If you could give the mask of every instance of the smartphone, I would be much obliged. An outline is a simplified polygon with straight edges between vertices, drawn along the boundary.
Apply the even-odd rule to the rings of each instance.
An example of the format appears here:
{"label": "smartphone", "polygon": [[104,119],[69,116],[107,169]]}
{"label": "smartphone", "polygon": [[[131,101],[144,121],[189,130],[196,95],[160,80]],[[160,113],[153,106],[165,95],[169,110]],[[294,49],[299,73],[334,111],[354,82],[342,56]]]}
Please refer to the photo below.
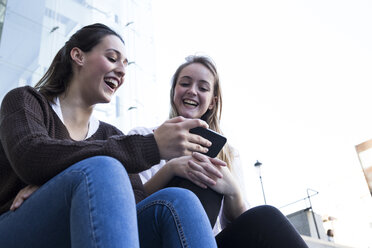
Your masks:
{"label": "smartphone", "polygon": [[208,149],[209,149],[207,153],[203,153],[206,155],[213,158],[216,157],[225,144],[227,140],[225,137],[218,133],[212,130],[200,127],[195,127],[197,128],[191,128],[189,132],[203,137],[204,138],[209,140],[212,144]]}

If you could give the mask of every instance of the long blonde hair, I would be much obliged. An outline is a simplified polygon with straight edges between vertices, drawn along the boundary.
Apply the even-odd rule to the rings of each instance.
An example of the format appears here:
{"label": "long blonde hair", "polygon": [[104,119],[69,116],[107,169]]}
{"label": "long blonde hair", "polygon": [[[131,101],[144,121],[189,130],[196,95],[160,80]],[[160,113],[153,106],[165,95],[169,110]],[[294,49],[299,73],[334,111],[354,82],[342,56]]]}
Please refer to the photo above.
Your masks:
{"label": "long blonde hair", "polygon": [[[178,67],[172,78],[172,84],[170,94],[171,110],[170,108],[169,118],[175,117],[179,115],[173,100],[174,99],[175,89],[179,75],[184,68],[191,64],[196,63],[202,64],[204,66],[213,74],[214,80],[213,94],[216,99],[216,102],[214,106],[211,110],[208,109],[206,113],[200,118],[207,122],[210,129],[222,134],[220,126],[220,122],[222,110],[222,96],[219,77],[216,67],[212,59],[208,57],[204,56],[199,56],[193,55],[186,57],[186,61]],[[217,157],[222,160],[226,162],[230,170],[231,170],[234,157],[231,149],[227,143]]]}

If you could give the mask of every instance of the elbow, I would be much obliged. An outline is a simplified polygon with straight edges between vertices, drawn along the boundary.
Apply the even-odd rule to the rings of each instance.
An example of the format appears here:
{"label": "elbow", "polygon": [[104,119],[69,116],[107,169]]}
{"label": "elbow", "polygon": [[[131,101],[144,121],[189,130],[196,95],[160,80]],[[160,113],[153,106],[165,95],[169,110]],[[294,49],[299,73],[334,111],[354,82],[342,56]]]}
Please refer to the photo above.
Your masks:
{"label": "elbow", "polygon": [[45,174],[45,171],[40,168],[40,161],[35,163],[36,162],[29,160],[30,156],[28,156],[27,152],[22,154],[22,156],[19,156],[13,159],[12,158],[11,165],[15,172],[20,179],[24,182],[29,185],[42,185],[48,180]]}

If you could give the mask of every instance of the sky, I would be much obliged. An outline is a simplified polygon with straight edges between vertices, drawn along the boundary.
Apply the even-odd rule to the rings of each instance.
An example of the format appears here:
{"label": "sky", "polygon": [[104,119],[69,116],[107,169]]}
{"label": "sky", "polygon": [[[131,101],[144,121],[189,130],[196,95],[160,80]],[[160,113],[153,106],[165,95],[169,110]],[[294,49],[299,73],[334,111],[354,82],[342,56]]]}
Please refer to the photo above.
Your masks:
{"label": "sky", "polygon": [[[355,247],[372,247],[372,202],[355,149],[356,145],[372,138],[371,92],[372,74],[372,2],[360,0],[349,1],[339,0],[281,0],[248,1],[188,0],[158,0],[152,2],[154,38],[156,50],[157,105],[152,108],[166,119],[168,110],[170,79],[178,65],[183,62],[185,57],[192,54],[205,54],[211,56],[216,63],[222,83],[223,99],[222,127],[229,143],[239,151],[245,172],[247,196],[253,206],[263,204],[263,196],[258,176],[253,165],[258,159],[262,164],[262,178],[267,203],[278,208],[307,197],[307,190],[311,189],[320,192],[310,199],[315,213],[336,217],[334,224],[336,242]],[[309,206],[308,201],[302,201],[280,209],[286,214],[300,210]]]}

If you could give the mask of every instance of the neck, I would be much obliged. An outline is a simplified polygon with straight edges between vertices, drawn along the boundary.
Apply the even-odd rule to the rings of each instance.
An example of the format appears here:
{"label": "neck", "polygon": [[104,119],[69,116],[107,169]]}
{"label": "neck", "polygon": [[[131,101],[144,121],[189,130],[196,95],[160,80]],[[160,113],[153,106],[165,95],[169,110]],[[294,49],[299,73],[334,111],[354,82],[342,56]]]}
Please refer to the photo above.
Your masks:
{"label": "neck", "polygon": [[93,111],[94,105],[90,105],[85,102],[83,98],[78,91],[75,91],[68,89],[65,93],[59,96],[59,99],[64,123],[68,130],[72,139],[81,140],[85,138],[87,134],[89,125],[89,121]]}
{"label": "neck", "polygon": [[65,123],[67,123],[75,125],[88,125],[89,121],[90,118],[93,111],[93,106],[87,106],[83,103],[78,100],[78,99],[67,97],[62,96],[58,99],[60,100],[61,109],[63,117]]}

